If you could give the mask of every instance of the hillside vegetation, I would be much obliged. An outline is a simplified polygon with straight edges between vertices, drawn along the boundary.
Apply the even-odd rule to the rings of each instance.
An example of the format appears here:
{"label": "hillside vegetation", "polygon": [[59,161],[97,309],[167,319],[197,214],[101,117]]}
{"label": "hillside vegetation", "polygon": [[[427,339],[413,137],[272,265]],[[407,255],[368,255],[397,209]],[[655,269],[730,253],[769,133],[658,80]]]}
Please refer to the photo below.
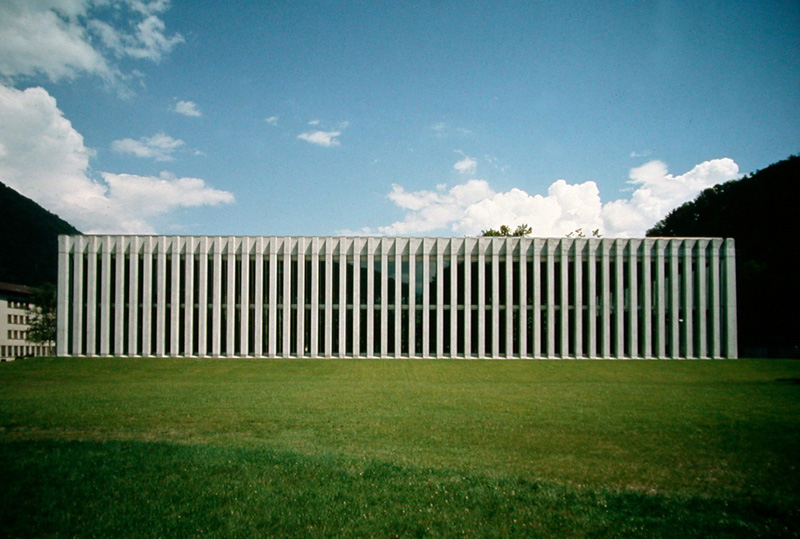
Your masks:
{"label": "hillside vegetation", "polygon": [[56,282],[58,257],[57,238],[58,234],[81,234],[77,229],[62,219],[0,182],[0,282],[5,282],[33,286]]}

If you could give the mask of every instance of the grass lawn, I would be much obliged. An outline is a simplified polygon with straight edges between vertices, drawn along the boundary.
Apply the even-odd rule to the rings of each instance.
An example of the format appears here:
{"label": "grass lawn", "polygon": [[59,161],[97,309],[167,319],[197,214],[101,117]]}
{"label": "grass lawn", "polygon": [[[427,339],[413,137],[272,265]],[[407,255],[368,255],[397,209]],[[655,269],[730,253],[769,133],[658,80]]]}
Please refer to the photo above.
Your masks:
{"label": "grass lawn", "polygon": [[175,359],[36,359],[0,364],[0,537],[181,537],[204,536],[254,537],[800,537],[800,361],[764,360],[714,361],[543,361]]}

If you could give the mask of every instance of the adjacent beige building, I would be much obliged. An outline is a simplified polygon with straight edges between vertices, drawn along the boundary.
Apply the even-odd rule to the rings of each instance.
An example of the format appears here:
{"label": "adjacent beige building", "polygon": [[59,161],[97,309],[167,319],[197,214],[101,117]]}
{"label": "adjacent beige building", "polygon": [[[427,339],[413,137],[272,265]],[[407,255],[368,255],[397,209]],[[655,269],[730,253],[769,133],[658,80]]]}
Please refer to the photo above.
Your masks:
{"label": "adjacent beige building", "polygon": [[48,345],[34,344],[27,341],[28,322],[27,324],[28,310],[33,292],[32,288],[26,286],[0,282],[0,360],[6,361],[25,356],[34,356],[55,355],[55,344]]}

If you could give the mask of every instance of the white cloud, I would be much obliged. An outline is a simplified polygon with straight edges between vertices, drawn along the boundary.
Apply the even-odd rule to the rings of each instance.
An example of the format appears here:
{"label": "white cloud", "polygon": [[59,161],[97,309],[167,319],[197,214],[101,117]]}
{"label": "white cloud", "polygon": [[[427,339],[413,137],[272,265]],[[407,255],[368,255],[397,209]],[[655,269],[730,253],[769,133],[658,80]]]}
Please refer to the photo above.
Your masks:
{"label": "white cloud", "polygon": [[299,139],[304,140],[310,143],[325,147],[339,146],[341,142],[336,138],[341,135],[341,131],[315,131],[313,132],[309,132],[303,133],[298,136]]}
{"label": "white cloud", "polygon": [[277,126],[278,125],[279,117],[277,116],[271,116],[267,118],[265,118],[265,121],[269,124],[273,126]]}
{"label": "white cloud", "polygon": [[309,121],[308,124],[310,126],[316,126],[320,125],[321,122],[318,120],[311,120],[313,121]]}
{"label": "white cloud", "polygon": [[702,162],[683,175],[675,176],[668,173],[666,164],[660,161],[652,161],[630,171],[630,183],[638,186],[628,200],[622,199],[607,203],[602,210],[603,223],[609,235],[629,236],[644,232],[673,209],[697,196],[704,189],[740,176],[738,166],[730,157]]}
{"label": "white cloud", "polygon": [[465,155],[463,159],[455,163],[454,168],[456,170],[461,174],[474,174],[476,170],[477,165],[477,161],[473,158]]}
{"label": "white cloud", "polygon": [[174,108],[174,112],[185,116],[192,117],[201,117],[202,115],[196,103],[189,101],[178,101]]}
{"label": "white cloud", "polygon": [[[125,76],[115,64],[122,58],[144,59],[157,62],[184,39],[180,34],[167,35],[164,23],[158,15],[169,8],[169,3],[163,0],[146,1],[128,0],[117,2],[108,10],[108,0],[5,0],[0,3],[0,77],[12,81],[21,77],[43,75],[53,81],[72,79],[81,74],[96,75],[125,93]],[[109,14],[110,22],[98,18],[98,13]]]}
{"label": "white cloud", "polygon": [[63,115],[54,98],[43,88],[32,88],[22,91],[0,85],[0,149],[0,181],[59,215],[84,232],[125,233],[150,233],[155,231],[150,219],[168,214],[176,208],[229,203],[234,201],[233,194],[208,187],[203,180],[194,178],[175,178],[167,174],[159,178],[124,174],[101,173],[102,182],[91,178],[89,161],[94,153],[85,146],[83,138]]}
{"label": "white cloud", "polygon": [[472,131],[468,129],[460,127],[453,127],[443,122],[439,122],[428,126],[427,129],[433,132],[437,138],[464,137],[471,135]]}
{"label": "white cloud", "polygon": [[129,174],[123,174],[101,173],[102,177],[109,188],[108,195],[111,200],[123,201],[126,206],[137,209],[137,214],[145,216],[152,216],[164,214],[178,207],[212,206],[234,202],[234,196],[229,192],[218,190],[208,187],[202,179],[185,177],[177,178],[167,173],[162,173],[160,177],[144,176]]}
{"label": "white cloud", "polygon": [[465,209],[491,196],[493,192],[485,180],[470,180],[465,183],[457,185],[446,191],[444,186],[438,186],[437,191],[424,191],[408,192],[398,185],[392,185],[392,191],[388,196],[397,206],[407,211],[406,218],[402,221],[378,229],[380,233],[386,235],[407,235],[420,234],[452,226],[463,218]]}
{"label": "white cloud", "polygon": [[[418,235],[447,231],[458,234],[477,235],[483,230],[507,224],[513,228],[524,223],[533,227],[533,235],[540,237],[561,237],[578,228],[589,230],[599,229],[603,235],[613,237],[642,237],[647,230],[672,209],[692,199],[704,189],[739,176],[738,166],[729,157],[703,162],[681,176],[669,175],[665,163],[653,161],[630,171],[630,183],[637,186],[629,198],[603,203],[597,183],[590,181],[579,184],[571,184],[560,178],[549,187],[546,195],[532,195],[520,189],[514,188],[506,192],[494,192],[485,180],[473,179],[446,190],[442,185],[434,191],[407,192],[402,186],[393,185],[388,197],[394,204],[405,211],[404,219],[387,226],[379,227],[376,232],[387,235]],[[362,229],[362,234],[374,233],[368,229]]]}
{"label": "white cloud", "polygon": [[115,152],[131,154],[143,158],[153,158],[157,161],[169,161],[174,160],[172,154],[184,145],[183,141],[179,139],[175,139],[161,132],[149,137],[144,137],[138,140],[128,138],[114,141],[110,145]]}

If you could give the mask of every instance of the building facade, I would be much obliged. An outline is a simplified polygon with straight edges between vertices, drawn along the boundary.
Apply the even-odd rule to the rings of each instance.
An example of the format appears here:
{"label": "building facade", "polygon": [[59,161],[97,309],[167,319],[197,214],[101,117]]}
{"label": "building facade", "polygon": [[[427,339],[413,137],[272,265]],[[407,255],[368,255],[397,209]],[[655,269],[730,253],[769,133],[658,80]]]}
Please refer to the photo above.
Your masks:
{"label": "building facade", "polygon": [[316,357],[449,358],[737,358],[734,241],[699,238],[630,239],[558,238],[228,237],[104,236],[59,236],[58,330],[57,347],[59,356]]}
{"label": "building facade", "polygon": [[27,286],[8,283],[0,283],[0,360],[5,361],[26,356],[42,356],[55,354],[55,343],[45,345],[28,342],[27,337],[28,327],[28,312],[34,290]]}

